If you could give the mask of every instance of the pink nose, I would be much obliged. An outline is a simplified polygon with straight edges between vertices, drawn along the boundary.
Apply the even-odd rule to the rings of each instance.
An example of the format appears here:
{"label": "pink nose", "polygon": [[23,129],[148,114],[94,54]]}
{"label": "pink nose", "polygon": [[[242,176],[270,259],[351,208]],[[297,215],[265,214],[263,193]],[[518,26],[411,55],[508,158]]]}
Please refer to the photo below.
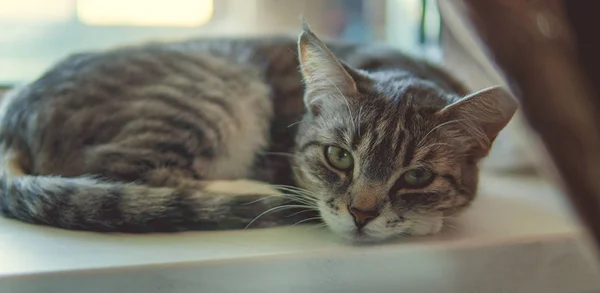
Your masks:
{"label": "pink nose", "polygon": [[353,216],[354,220],[355,223],[358,228],[363,228],[366,224],[379,216],[379,212],[376,210],[364,210],[354,207],[350,207],[349,205],[348,209],[349,213]]}

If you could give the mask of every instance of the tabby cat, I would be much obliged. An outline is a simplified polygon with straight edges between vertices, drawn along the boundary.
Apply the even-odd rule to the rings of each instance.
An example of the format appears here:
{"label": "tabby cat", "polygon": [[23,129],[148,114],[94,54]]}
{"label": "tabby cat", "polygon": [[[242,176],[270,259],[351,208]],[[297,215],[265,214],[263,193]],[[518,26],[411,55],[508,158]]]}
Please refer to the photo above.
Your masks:
{"label": "tabby cat", "polygon": [[[509,122],[518,105],[504,89],[492,88],[470,94],[447,73],[430,64],[409,58],[394,50],[373,46],[320,41],[305,24],[298,41],[288,37],[244,39],[205,39],[171,43],[154,43],[72,55],[54,66],[40,78],[5,95],[1,110],[0,142],[2,168],[0,174],[0,214],[21,221],[70,229],[109,232],[157,232],[265,227],[323,220],[332,231],[356,243],[378,241],[399,235],[424,235],[439,232],[445,219],[464,209],[475,198],[478,175],[477,161],[486,156],[498,132]],[[263,190],[233,190],[240,183],[275,187]]]}

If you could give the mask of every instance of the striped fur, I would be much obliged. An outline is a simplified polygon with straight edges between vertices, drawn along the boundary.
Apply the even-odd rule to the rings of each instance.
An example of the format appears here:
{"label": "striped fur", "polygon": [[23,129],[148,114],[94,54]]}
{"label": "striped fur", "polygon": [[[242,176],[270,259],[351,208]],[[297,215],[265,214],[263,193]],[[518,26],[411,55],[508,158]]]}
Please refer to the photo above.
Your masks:
{"label": "striped fur", "polygon": [[[56,65],[35,81],[6,95],[1,108],[0,144],[2,168],[0,172],[0,211],[4,216],[32,223],[81,230],[135,232],[230,229],[291,224],[322,218],[336,232],[357,241],[378,240],[401,234],[425,234],[439,231],[439,220],[463,208],[474,198],[477,179],[476,163],[490,147],[481,143],[482,129],[493,129],[477,124],[479,117],[435,131],[437,127],[452,120],[460,120],[466,106],[449,107],[467,93],[463,87],[442,70],[389,49],[361,45],[332,43],[327,47],[305,27],[298,48],[294,40],[286,37],[263,39],[206,39],[164,44],[159,43],[72,55]],[[382,210],[379,218],[359,232],[348,220],[347,204],[362,197]],[[394,183],[405,169],[423,164],[437,172],[435,182],[421,190],[406,190]],[[330,144],[342,146],[351,151],[357,162],[352,174],[341,174],[324,165],[323,147]],[[266,192],[247,190],[243,192],[210,188],[219,181],[224,187],[242,179],[285,186],[283,194],[273,196]],[[412,216],[419,225],[429,225],[426,229],[407,224]],[[467,105],[478,110],[482,102]]]}

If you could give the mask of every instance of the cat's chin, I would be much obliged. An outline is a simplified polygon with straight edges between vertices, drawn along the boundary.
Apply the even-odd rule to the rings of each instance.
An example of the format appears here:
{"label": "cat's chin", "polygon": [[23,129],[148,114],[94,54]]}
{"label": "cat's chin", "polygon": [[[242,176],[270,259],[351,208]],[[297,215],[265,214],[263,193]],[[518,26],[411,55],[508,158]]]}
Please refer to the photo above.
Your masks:
{"label": "cat's chin", "polygon": [[361,230],[355,228],[351,229],[345,229],[339,230],[329,225],[330,230],[348,242],[355,244],[372,244],[384,242],[403,237],[412,237],[427,236],[439,233],[443,225],[443,220],[440,218],[433,218],[425,224],[421,222],[420,225],[411,227],[409,224],[403,232],[394,231],[396,233],[387,232],[383,231]]}
{"label": "cat's chin", "polygon": [[353,231],[355,232],[338,233],[343,239],[351,243],[356,244],[374,244],[384,242],[400,235],[380,236],[371,235],[363,232]]}
{"label": "cat's chin", "polygon": [[332,223],[334,225],[328,225],[330,230],[339,237],[346,241],[350,243],[357,244],[372,244],[384,242],[391,239],[401,236],[401,234],[393,233],[390,231],[376,231],[368,228],[364,229],[358,229],[353,226],[342,226],[336,225]]}
{"label": "cat's chin", "polygon": [[429,227],[417,229],[407,229],[403,232],[399,234],[385,234],[387,235],[369,233],[356,230],[351,231],[339,232],[334,231],[334,233],[338,234],[345,240],[355,244],[374,244],[384,242],[395,239],[403,237],[414,237],[427,236],[436,234],[440,232],[443,225],[442,221],[435,220],[430,223]]}

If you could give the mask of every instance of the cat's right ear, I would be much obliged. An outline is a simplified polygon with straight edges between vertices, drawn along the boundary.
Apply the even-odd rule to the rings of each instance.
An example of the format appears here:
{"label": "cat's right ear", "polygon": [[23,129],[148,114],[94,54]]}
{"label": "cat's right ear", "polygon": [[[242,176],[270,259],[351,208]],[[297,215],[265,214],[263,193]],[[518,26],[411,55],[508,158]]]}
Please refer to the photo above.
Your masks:
{"label": "cat's right ear", "polygon": [[305,21],[303,21],[303,30],[299,38],[298,43],[299,62],[305,85],[305,104],[314,115],[318,114],[322,105],[317,100],[328,96],[343,95],[344,97],[356,95],[358,93],[357,84],[347,70],[341,63],[326,46],[309,28]]}

